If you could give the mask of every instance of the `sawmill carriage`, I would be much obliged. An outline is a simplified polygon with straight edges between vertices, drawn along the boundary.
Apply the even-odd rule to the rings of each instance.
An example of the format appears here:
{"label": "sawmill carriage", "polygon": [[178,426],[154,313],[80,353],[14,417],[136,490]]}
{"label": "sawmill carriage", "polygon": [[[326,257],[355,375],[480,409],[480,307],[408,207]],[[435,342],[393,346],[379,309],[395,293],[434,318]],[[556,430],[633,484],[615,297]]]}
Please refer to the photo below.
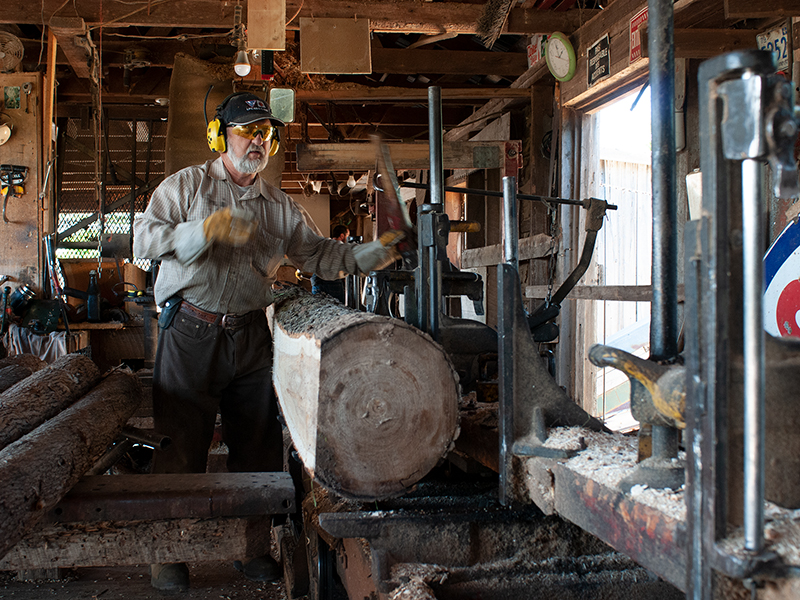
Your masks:
{"label": "sawmill carriage", "polygon": [[[75,18],[54,5],[42,14],[14,2],[4,15],[0,171],[3,187],[3,328],[8,356],[0,362],[0,415],[5,545],[0,570],[53,576],[62,568],[228,560],[269,552],[281,562],[286,596],[320,598],[792,598],[798,596],[798,441],[796,257],[798,247],[794,36],[800,9],[788,0],[757,6],[735,0],[571,2],[362,2],[250,2],[244,5],[192,0],[190,9],[162,1],[149,9],[77,5]],[[223,474],[226,447],[215,437],[204,474],[149,475],[149,448],[167,449],[170,440],[154,430],[149,392],[159,327],[153,288],[159,265],[131,254],[134,221],[165,176],[224,152],[208,114],[233,91],[256,92],[285,124],[271,132],[270,161],[260,176],[292,196],[323,231],[343,224],[364,246],[393,231],[394,265],[346,277],[345,303],[311,292],[300,266],[283,260],[267,314],[273,340],[273,379],[283,426],[283,472]],[[34,48],[48,51],[43,69],[30,60]]]}

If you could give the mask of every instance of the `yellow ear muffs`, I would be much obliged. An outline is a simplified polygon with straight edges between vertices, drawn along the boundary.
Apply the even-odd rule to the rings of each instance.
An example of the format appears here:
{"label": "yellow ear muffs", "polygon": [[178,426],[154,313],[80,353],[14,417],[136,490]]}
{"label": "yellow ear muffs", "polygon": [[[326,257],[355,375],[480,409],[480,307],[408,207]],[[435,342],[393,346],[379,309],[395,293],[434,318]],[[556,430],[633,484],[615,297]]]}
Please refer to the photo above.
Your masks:
{"label": "yellow ear muffs", "polygon": [[270,143],[270,147],[268,153],[270,157],[274,156],[278,152],[280,145],[280,133],[278,127],[273,127],[274,132],[273,137]]}
{"label": "yellow ear muffs", "polygon": [[225,128],[219,118],[216,118],[208,123],[207,130],[207,140],[210,150],[214,152],[218,152],[222,153],[226,152]]}

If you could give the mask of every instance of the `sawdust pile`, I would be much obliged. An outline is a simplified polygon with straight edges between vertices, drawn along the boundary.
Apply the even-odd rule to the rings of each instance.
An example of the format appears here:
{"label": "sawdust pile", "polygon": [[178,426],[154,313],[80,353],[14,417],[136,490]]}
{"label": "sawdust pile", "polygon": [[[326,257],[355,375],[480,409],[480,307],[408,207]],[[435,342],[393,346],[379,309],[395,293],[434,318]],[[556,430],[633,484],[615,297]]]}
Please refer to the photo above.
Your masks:
{"label": "sawdust pile", "polygon": [[[764,534],[766,542],[766,549],[775,552],[786,564],[800,569],[800,509],[792,510],[780,507],[770,502],[765,502],[765,523]],[[744,528],[738,528],[733,531],[719,544],[722,551],[739,558],[745,559],[753,555],[745,549]]]}
{"label": "sawdust pile", "polygon": [[[637,463],[638,444],[635,437],[593,431],[580,427],[562,427],[550,430],[548,439],[544,446],[561,449],[580,449],[582,442],[587,448],[563,463],[566,467],[611,489],[616,489],[624,477],[629,476]],[[683,487],[677,491],[666,489],[651,489],[644,486],[634,486],[631,492],[636,501],[656,509],[668,516],[677,520],[685,520],[686,512]],[[683,458],[683,452],[679,458]]]}

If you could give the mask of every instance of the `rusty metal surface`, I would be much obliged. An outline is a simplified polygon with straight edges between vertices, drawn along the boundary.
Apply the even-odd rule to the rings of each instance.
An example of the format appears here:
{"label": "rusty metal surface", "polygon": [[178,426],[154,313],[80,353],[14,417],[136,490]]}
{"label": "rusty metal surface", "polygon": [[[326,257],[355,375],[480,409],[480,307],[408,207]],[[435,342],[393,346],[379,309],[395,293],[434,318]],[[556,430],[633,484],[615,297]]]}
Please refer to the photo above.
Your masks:
{"label": "rusty metal surface", "polygon": [[652,507],[635,502],[631,497],[585,477],[561,465],[554,465],[553,470],[555,477],[555,504],[557,512],[563,517],[596,536],[617,550],[622,552],[682,590],[686,590],[686,531],[684,523],[669,517]]}
{"label": "rusty metal surface", "polygon": [[232,516],[247,516],[289,513],[295,510],[294,487],[289,473],[206,473],[198,474],[118,475],[84,477],[49,514],[50,520],[55,522],[127,520],[149,520],[179,518],[206,518]]}

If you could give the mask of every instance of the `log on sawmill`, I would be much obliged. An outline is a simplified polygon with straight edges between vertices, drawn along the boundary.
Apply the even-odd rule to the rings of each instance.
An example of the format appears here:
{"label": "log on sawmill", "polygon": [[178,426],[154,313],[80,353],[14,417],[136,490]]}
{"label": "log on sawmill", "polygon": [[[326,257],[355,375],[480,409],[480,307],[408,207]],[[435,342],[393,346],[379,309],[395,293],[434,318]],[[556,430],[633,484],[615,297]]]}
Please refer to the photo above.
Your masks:
{"label": "log on sawmill", "polygon": [[130,372],[115,371],[74,404],[29,433],[0,451],[0,557],[4,556],[69,490],[93,465],[115,438],[141,401],[142,391],[137,377]]}
{"label": "log on sawmill", "polygon": [[18,354],[0,360],[0,393],[45,367],[48,364],[32,354]]}
{"label": "log on sawmill", "polygon": [[312,295],[299,288],[288,288],[276,293],[276,301],[270,309],[270,319],[274,340],[274,382],[283,414],[294,444],[305,467],[319,483],[343,497],[358,500],[382,499],[402,494],[429,472],[451,447],[458,432],[458,400],[460,393],[457,374],[442,347],[421,331],[397,319],[351,310],[326,295]]}
{"label": "log on sawmill", "polygon": [[80,354],[68,354],[4,391],[0,396],[0,450],[13,442],[54,416],[88,392],[98,382],[100,375],[99,370],[92,360]]}

